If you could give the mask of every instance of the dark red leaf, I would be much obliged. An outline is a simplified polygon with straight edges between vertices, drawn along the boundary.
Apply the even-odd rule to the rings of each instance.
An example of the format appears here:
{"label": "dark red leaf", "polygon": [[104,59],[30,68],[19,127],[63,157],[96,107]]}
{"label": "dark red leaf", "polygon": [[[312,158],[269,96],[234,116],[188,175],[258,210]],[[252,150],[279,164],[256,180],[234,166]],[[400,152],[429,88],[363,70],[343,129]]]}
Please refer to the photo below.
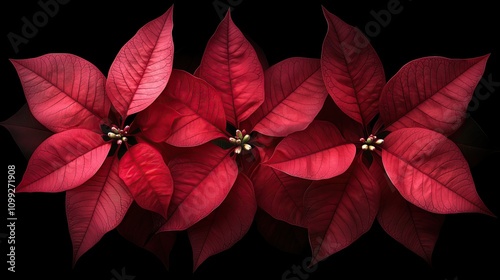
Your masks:
{"label": "dark red leaf", "polygon": [[121,49],[117,55],[110,68],[106,85],[106,92],[114,107],[123,118],[141,111],[150,105],[161,93],[167,84],[172,69],[174,48],[172,36],[173,23],[172,18],[172,13],[173,7],[171,7],[161,16],[149,22],[141,28]]}
{"label": "dark red leaf", "polygon": [[449,139],[453,141],[460,149],[467,161],[470,167],[474,167],[480,163],[486,158],[500,151],[489,138],[477,122],[472,117],[468,117],[464,123],[456,132],[449,136]]}
{"label": "dark red leaf", "polygon": [[304,212],[303,198],[306,190],[312,182],[309,180],[294,177],[287,174],[264,165],[260,165],[252,174],[251,179],[254,185],[257,202],[259,207],[278,220],[284,221],[290,224],[306,228],[306,223],[303,216]]}
{"label": "dark red leaf", "polygon": [[475,89],[483,74],[489,55],[466,59],[453,59],[441,57],[426,57],[413,60],[402,67],[389,81],[383,89],[380,99],[380,111],[381,117],[389,131],[407,127],[424,127],[448,135],[456,131],[461,125],[465,119],[467,107],[471,99]]}
{"label": "dark red leaf", "polygon": [[120,161],[119,170],[119,177],[124,181],[138,205],[145,209],[150,210],[159,214],[166,218],[174,187],[171,173],[162,156],[155,148],[145,143],[140,143],[131,147],[123,156]]}
{"label": "dark red leaf", "polygon": [[308,243],[308,236],[306,228],[294,226],[286,222],[275,219],[263,210],[258,208],[256,213],[255,220],[257,229],[264,239],[271,245],[280,250],[288,253],[297,254],[302,253],[307,249]]}
{"label": "dark red leaf", "polygon": [[16,192],[60,192],[72,189],[81,185],[95,175],[104,162],[111,147],[111,144],[104,141],[98,133],[85,129],[71,129],[52,135],[37,147],[29,161],[24,175],[22,180],[16,188]]}
{"label": "dark red leaf", "polygon": [[227,121],[237,128],[242,121],[247,119],[264,101],[264,72],[258,56],[256,52],[250,43],[233,22],[229,10],[225,17],[221,22],[213,35],[207,43],[202,59],[201,63],[195,74],[199,77],[205,80],[221,92]]}
{"label": "dark red leaf", "polygon": [[84,128],[100,133],[99,125],[101,120],[107,117],[111,104],[105,93],[105,77],[97,67],[82,58],[72,54],[55,53],[27,59],[10,59],[16,69],[22,84],[25,96],[31,112],[36,119],[44,126],[54,132],[60,132],[74,128]]}
{"label": "dark red leaf", "polygon": [[371,45],[368,38],[358,29],[345,23],[340,19],[323,8],[323,12],[328,24],[328,30],[322,45],[321,62],[321,68],[326,87],[331,97],[343,112],[356,121],[366,127],[378,112],[378,102],[380,93],[386,81],[383,66],[377,54]]}
{"label": "dark red leaf", "polygon": [[242,238],[247,232],[252,224],[257,207],[252,182],[243,174],[239,174],[231,190],[221,205],[205,218],[191,227],[187,230],[193,252],[194,271],[207,259],[207,258],[230,248]]}
{"label": "dark red leaf", "polygon": [[321,109],[328,94],[324,85],[321,74],[319,59],[295,57],[282,61],[265,71],[265,91],[266,95],[264,103],[249,117],[250,126],[253,130],[269,136],[284,137],[294,132],[304,130],[313,120]]}
{"label": "dark red leaf", "polygon": [[477,193],[468,164],[457,146],[450,140],[441,134],[424,128],[403,128],[393,132],[386,137],[383,145],[382,158],[384,167],[391,181],[405,199],[419,207],[432,213],[445,214],[471,212],[475,212],[493,215],[484,204]]}
{"label": "dark red leaf", "polygon": [[331,122],[335,124],[347,142],[356,143],[366,133],[363,126],[359,123],[355,121],[340,110],[331,97],[327,97],[323,106],[321,110],[318,114],[315,119],[320,120]]}
{"label": "dark red leaf", "polygon": [[133,202],[123,220],[117,228],[117,231],[126,239],[134,244],[151,252],[160,259],[167,269],[169,268],[169,255],[176,239],[176,232],[168,232],[156,233],[158,229],[162,226],[165,220],[162,216],[154,212],[142,208]]}
{"label": "dark red leaf", "polygon": [[221,204],[228,194],[235,181],[238,174],[238,168],[234,159],[230,156],[230,152],[219,147],[211,143],[189,149],[171,160],[168,164],[174,180],[174,191],[169,210],[168,220],[160,230],[161,231],[184,230],[206,217]]}
{"label": "dark red leaf", "polygon": [[133,199],[126,186],[118,175],[118,169],[119,161],[117,157],[108,157],[104,162],[102,166],[94,176],[82,185],[66,192],[66,214],[68,222],[68,226],[73,246],[73,266],[81,256],[101,240],[104,235],[115,228],[123,219],[133,200]]}
{"label": "dark red leaf", "polygon": [[145,245],[145,249],[151,252],[162,262],[166,269],[169,269],[170,257],[170,253],[175,243],[176,239],[177,232],[161,232],[154,234],[147,244]]}
{"label": "dark red leaf", "polygon": [[15,114],[5,121],[0,122],[0,125],[4,126],[10,133],[26,159],[29,159],[36,148],[46,139],[53,134],[51,131],[46,128],[35,119],[31,113],[27,104],[24,104]]}
{"label": "dark red leaf", "polygon": [[145,248],[147,243],[149,242],[160,227],[164,224],[165,220],[162,216],[157,213],[141,208],[136,202],[132,202],[130,207],[122,221],[116,228],[119,234],[132,243],[142,248]]}
{"label": "dark red leaf", "polygon": [[292,134],[284,138],[277,146],[271,158],[262,164],[264,164],[295,177],[313,180],[320,180],[334,177],[341,174],[346,171],[353,161],[356,151],[354,144],[346,143],[339,131],[332,123],[321,121],[313,121],[307,129]]}
{"label": "dark red leaf", "polygon": [[315,181],[306,192],[304,198],[304,203],[306,210],[305,214],[313,258],[312,265],[345,248],[355,241],[370,229],[378,211],[380,195],[380,190],[377,183],[361,160],[361,156],[358,156],[349,169],[341,175],[327,180]]}
{"label": "dark red leaf", "polygon": [[156,142],[161,142],[165,141],[171,145],[183,147],[198,146],[219,137],[225,137],[225,132],[226,122],[223,104],[219,93],[208,83],[184,71],[173,69],[170,80],[164,92],[146,109],[138,114],[137,121],[145,136]]}

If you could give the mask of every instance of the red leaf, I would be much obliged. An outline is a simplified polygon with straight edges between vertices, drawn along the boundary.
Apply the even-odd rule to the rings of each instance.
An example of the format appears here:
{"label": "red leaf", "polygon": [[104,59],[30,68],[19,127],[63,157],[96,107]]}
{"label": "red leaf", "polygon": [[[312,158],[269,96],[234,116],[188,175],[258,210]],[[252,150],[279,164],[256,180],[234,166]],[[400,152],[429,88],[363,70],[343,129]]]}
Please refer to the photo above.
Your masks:
{"label": "red leaf", "polygon": [[434,248],[438,238],[441,227],[444,221],[445,216],[428,212],[410,203],[401,196],[396,190],[392,191],[388,186],[382,192],[382,200],[377,219],[379,223],[386,233],[410,250],[424,259],[430,264]]}
{"label": "red leaf", "polygon": [[307,229],[305,228],[294,226],[286,222],[275,219],[263,210],[258,208],[256,213],[255,220],[257,229],[262,236],[269,244],[282,251],[289,253],[296,254],[303,253],[309,244],[308,243],[308,238]]}
{"label": "red leaf", "polygon": [[312,265],[347,247],[355,241],[370,229],[375,218],[379,205],[379,201],[380,195],[378,185],[362,162],[361,157],[358,157],[348,171],[337,177],[326,180],[316,181],[311,185],[305,194],[304,203],[306,209],[305,218],[308,223],[309,238],[313,255],[313,259],[311,263]]}
{"label": "red leaf", "polygon": [[145,248],[147,243],[149,242],[159,228],[164,224],[165,220],[162,216],[157,213],[141,208],[136,202],[132,202],[130,207],[122,221],[117,227],[117,231],[127,240],[139,247]]}
{"label": "red leaf", "polygon": [[46,139],[54,134],[38,122],[31,113],[27,104],[25,104],[12,116],[7,120],[0,122],[0,125],[4,126],[10,133],[26,159],[29,159],[36,148]]}
{"label": "red leaf", "polygon": [[171,160],[168,165],[171,171],[174,182],[174,191],[169,210],[169,214],[167,222],[159,231],[184,230],[208,216],[213,210],[219,206],[226,197],[234,183],[238,173],[238,168],[234,159],[229,155],[229,151],[221,148],[211,143],[207,144],[187,150],[184,154],[179,155]]}
{"label": "red leaf", "polygon": [[71,129],[52,135],[37,147],[29,161],[24,175],[22,180],[16,188],[16,192],[62,192],[79,186],[92,177],[97,172],[104,162],[112,144],[104,142],[100,135],[89,130],[83,129]]}
{"label": "red leaf", "polygon": [[123,220],[117,228],[118,233],[132,243],[153,253],[161,260],[168,270],[169,264],[169,258],[170,252],[174,244],[176,237],[176,232],[164,232],[156,234],[157,230],[162,226],[165,220],[162,216],[157,213],[144,209],[137,205],[137,203],[133,202]]}
{"label": "red leaf", "polygon": [[451,134],[459,128],[465,119],[466,111],[477,84],[480,80],[485,68],[489,55],[467,59],[452,59],[441,57],[427,57],[414,60],[403,66],[389,81],[383,90],[380,99],[380,114],[388,130],[392,131],[406,127],[424,127],[447,135]]}
{"label": "red leaf", "polygon": [[264,164],[295,177],[313,180],[320,180],[334,177],[341,174],[346,171],[353,161],[356,151],[356,147],[352,144],[346,143],[342,136],[336,127],[331,123],[323,121],[313,121],[307,129],[292,134],[284,138],[277,146],[271,158],[262,164]]}
{"label": "red leaf", "polygon": [[70,54],[54,53],[28,59],[10,59],[16,69],[22,84],[25,96],[31,112],[39,122],[53,132],[60,132],[74,128],[84,128],[100,133],[99,125],[101,120],[107,117],[111,104],[105,93],[105,78],[98,68],[89,62],[75,55]]}
{"label": "red leaf", "polygon": [[210,85],[206,82],[184,71],[178,70],[173,70],[168,84],[164,92],[146,109],[139,113],[137,120],[145,136],[156,142],[160,142],[165,141],[171,145],[185,147],[198,146],[219,137],[224,137],[226,124],[224,109],[223,104],[218,92]]}
{"label": "red leaf", "polygon": [[322,120],[331,122],[335,124],[347,142],[356,143],[358,142],[361,136],[365,134],[364,127],[359,123],[355,121],[340,110],[331,97],[327,97],[323,106],[323,107],[316,117],[315,120]]}
{"label": "red leaf", "polygon": [[221,22],[213,35],[208,42],[199,67],[196,72],[197,76],[205,80],[221,92],[227,121],[237,128],[242,121],[247,119],[264,101],[264,72],[259,60],[257,53],[249,42],[233,22],[229,10],[225,17]]}
{"label": "red leaf", "polygon": [[476,191],[474,183],[468,164],[457,146],[450,140],[441,134],[434,131],[422,128],[403,128],[393,132],[386,137],[383,145],[382,158],[384,167],[391,181],[405,199],[423,209],[433,213],[445,214],[471,212],[475,212],[493,215],[484,204]]}
{"label": "red leaf", "polygon": [[172,37],[172,30],[173,26],[172,15],[173,6],[161,16],[149,22],[141,28],[121,49],[117,55],[110,68],[106,85],[106,89],[108,96],[118,113],[124,118],[128,116],[141,111],[150,105],[161,93],[167,84],[172,69],[173,61],[173,51],[174,47]]}
{"label": "red leaf", "polygon": [[304,130],[313,120],[321,109],[328,94],[324,85],[321,74],[319,59],[305,58],[296,57],[284,60],[265,71],[265,90],[266,96],[264,102],[255,113],[250,116],[249,121],[253,130],[269,136],[284,137],[294,132]]}
{"label": "red leaf", "polygon": [[117,157],[108,157],[95,175],[81,186],[67,191],[66,196],[66,212],[69,231],[73,245],[73,265],[77,262],[80,257],[97,243],[108,232],[114,229],[121,222],[125,215],[133,200],[126,186],[118,175],[118,169],[119,161]]}
{"label": "red leaf", "polygon": [[209,257],[228,249],[240,240],[247,232],[252,224],[255,213],[257,209],[252,183],[245,175],[239,174],[234,185],[229,193],[223,203],[208,216],[191,227],[187,230],[193,251],[194,271]]}
{"label": "red leaf", "polygon": [[175,243],[176,239],[177,232],[160,232],[153,235],[150,241],[145,245],[145,249],[151,252],[162,262],[166,269],[169,269],[170,253]]}
{"label": "red leaf", "polygon": [[377,54],[371,45],[369,41],[360,30],[347,24],[340,19],[323,8],[324,15],[328,23],[328,30],[322,46],[321,63],[321,68],[326,87],[331,97],[343,112],[356,121],[366,127],[373,118],[378,112],[378,102],[380,93],[386,81],[383,66]]}
{"label": "red leaf", "polygon": [[138,205],[145,209],[155,212],[166,218],[173,191],[173,180],[169,169],[160,153],[153,147],[145,143],[140,143],[131,147],[123,156],[120,161],[119,172],[120,178],[124,181]]}
{"label": "red leaf", "polygon": [[302,227],[306,227],[303,215],[304,210],[303,197],[305,192],[312,181],[291,176],[267,166],[263,165],[259,165],[256,170],[252,173],[251,179],[254,185],[257,202],[259,207],[276,219],[286,222],[290,224]]}

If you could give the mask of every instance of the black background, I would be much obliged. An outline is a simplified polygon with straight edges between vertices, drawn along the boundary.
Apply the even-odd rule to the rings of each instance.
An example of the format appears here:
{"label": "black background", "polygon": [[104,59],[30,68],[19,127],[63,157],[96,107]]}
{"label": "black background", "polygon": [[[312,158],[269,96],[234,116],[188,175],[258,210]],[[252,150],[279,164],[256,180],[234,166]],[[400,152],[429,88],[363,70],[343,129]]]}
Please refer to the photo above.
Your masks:
{"label": "black background", "polygon": [[[254,226],[244,238],[230,249],[210,258],[193,273],[190,248],[185,235],[181,234],[171,256],[171,268],[168,272],[155,256],[130,244],[113,230],[79,260],[75,267],[71,267],[72,249],[65,216],[64,194],[25,193],[16,195],[16,276],[30,275],[36,279],[113,279],[112,269],[121,272],[124,267],[127,275],[134,275],[136,280],[145,279],[282,279],[283,273],[309,256],[307,251],[301,254],[285,253],[268,244],[259,234]],[[40,8],[36,1],[9,1],[1,3],[2,35],[0,122],[13,115],[25,102],[21,85],[16,73],[8,58],[30,58],[48,53],[61,52],[76,54],[93,63],[105,74],[122,45],[144,24],[162,14],[175,2],[174,19],[175,67],[192,71],[196,67],[205,45],[221,20],[211,1],[118,1],[72,0],[59,8],[59,12],[25,44],[20,45],[16,54],[6,36],[10,32],[21,34],[23,15],[30,19]],[[373,229],[349,247],[321,262],[316,271],[307,275],[307,279],[366,279],[370,277],[385,279],[498,279],[500,275],[500,223],[497,219],[478,214],[457,214],[447,216],[434,252],[432,266],[393,240],[374,223]],[[403,11],[391,17],[390,22],[377,35],[369,38],[384,64],[387,79],[407,62],[422,56],[436,55],[458,58],[467,58],[491,53],[485,72],[494,81],[500,81],[499,50],[497,41],[500,34],[497,9],[488,1],[440,1],[439,5],[431,1],[400,1]],[[321,9],[321,4],[348,23],[363,29],[373,18],[371,11],[385,10],[389,1],[303,1],[299,2],[277,1],[234,0],[233,19],[237,26],[264,51],[270,65],[292,56],[319,57],[326,26]],[[479,193],[485,204],[499,216],[499,156],[489,156],[471,170]],[[494,143],[489,148],[499,148],[497,139],[499,98],[500,87],[494,87],[488,100],[480,101],[478,109],[470,113]],[[21,178],[27,163],[12,137],[4,127],[0,127],[2,168],[15,163],[17,179]],[[0,250],[2,263],[0,275],[6,274],[8,279],[13,279],[13,273],[7,273],[5,258],[7,253],[6,240],[1,239]],[[6,202],[5,195],[2,191],[1,199]],[[0,234],[8,230],[1,226]]]}

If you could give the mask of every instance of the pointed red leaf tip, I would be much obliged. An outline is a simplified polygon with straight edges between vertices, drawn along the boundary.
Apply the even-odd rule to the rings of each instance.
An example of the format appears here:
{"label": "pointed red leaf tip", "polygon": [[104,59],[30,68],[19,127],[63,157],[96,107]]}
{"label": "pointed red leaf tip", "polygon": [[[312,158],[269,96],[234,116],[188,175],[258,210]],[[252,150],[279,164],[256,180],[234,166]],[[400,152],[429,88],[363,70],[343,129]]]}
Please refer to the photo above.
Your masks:
{"label": "pointed red leaf tip", "polygon": [[114,107],[123,118],[139,112],[149,106],[161,93],[167,84],[172,70],[174,47],[172,36],[173,22],[172,17],[173,5],[161,16],[149,22],[141,28],[121,49],[117,55],[110,68],[106,85],[106,92]]}
{"label": "pointed red leaf tip", "polygon": [[382,155],[383,165],[391,181],[404,198],[415,205],[431,213],[445,214],[475,212],[495,216],[492,212],[486,207],[476,191],[472,175],[467,162],[457,146],[445,136],[434,131],[422,128],[403,128],[389,134],[384,140]]}
{"label": "pointed red leaf tip", "polygon": [[120,161],[119,168],[119,176],[125,183],[138,205],[145,209],[155,212],[166,218],[168,209],[173,191],[173,180],[169,169],[163,159],[162,155],[153,147],[145,143],[140,143],[131,147],[123,156]]}
{"label": "pointed red leaf tip", "polygon": [[312,265],[349,246],[370,229],[375,219],[379,204],[380,190],[377,183],[362,161],[362,157],[358,156],[348,170],[341,175],[327,180],[316,181],[309,187],[304,196],[305,214],[312,253]]}
{"label": "pointed red leaf tip", "polygon": [[348,24],[329,12],[323,7],[324,16],[328,24],[328,29],[322,45],[321,62],[321,69],[324,81],[329,94],[341,110],[351,118],[365,126],[375,117],[378,112],[378,102],[380,93],[386,81],[383,66],[376,52],[371,45],[368,38],[358,29]]}
{"label": "pointed red leaf tip", "polygon": [[380,98],[380,115],[388,130],[392,131],[405,127],[422,127],[434,130],[448,136],[457,130],[465,120],[467,107],[473,95],[474,91],[484,72],[489,55],[465,59],[453,59],[435,56],[416,59],[405,64],[388,82],[384,88]]}
{"label": "pointed red leaf tip", "polygon": [[79,186],[92,177],[97,172],[104,162],[111,147],[111,144],[104,141],[99,134],[85,129],[71,129],[63,132],[54,134],[48,138],[37,147],[29,161],[24,175],[20,183],[16,188],[16,192],[62,192]]}
{"label": "pointed red leaf tip", "polygon": [[102,119],[107,117],[111,104],[105,93],[105,77],[98,68],[84,59],[72,54],[52,53],[29,59],[11,59],[20,79],[26,99],[32,115],[44,126],[55,133],[74,128],[84,128],[100,133],[99,124]]}
{"label": "pointed red leaf tip", "polygon": [[237,178],[233,187],[221,205],[205,218],[191,227],[187,229],[188,235],[193,251],[193,271],[195,271],[207,258],[230,248],[240,240],[248,231],[253,221],[257,208],[253,187],[251,182],[246,175],[240,173]]}
{"label": "pointed red leaf tip", "polygon": [[207,142],[220,137],[225,137],[226,122],[224,108],[219,92],[212,86],[205,81],[190,74],[184,71],[174,69],[164,92],[147,108],[143,111],[139,113],[136,119],[139,126],[146,137],[156,142],[166,142],[174,146],[185,147],[199,146]]}
{"label": "pointed red leaf tip", "polygon": [[201,146],[190,148],[185,153],[181,154],[170,160],[168,165],[171,171],[174,182],[174,191],[169,210],[169,214],[167,222],[163,225],[160,231],[183,230],[187,229],[207,216],[222,203],[231,189],[238,175],[238,167],[235,160],[230,155],[230,151],[221,148],[210,142]]}
{"label": "pointed red leaf tip", "polygon": [[284,137],[294,132],[304,130],[313,120],[321,109],[328,94],[324,85],[321,74],[319,59],[296,57],[282,61],[265,71],[265,92],[266,96],[263,103],[248,120],[253,128],[253,130],[269,136],[280,137]]}
{"label": "pointed red leaf tip", "polygon": [[313,180],[318,180],[331,178],[341,174],[346,171],[351,164],[356,154],[356,149],[355,145],[346,142],[335,125],[329,122],[323,121],[313,121],[305,130],[293,133],[283,139],[277,146],[273,154],[269,160],[261,163],[290,175],[301,178]]}
{"label": "pointed red leaf tip", "polygon": [[118,163],[119,161],[117,157],[108,157],[97,173],[90,179],[82,185],[66,192],[66,214],[68,221],[68,226],[73,246],[73,267],[81,256],[101,240],[104,235],[115,228],[123,219],[133,200],[132,197],[123,181],[118,177]]}
{"label": "pointed red leaf tip", "polygon": [[428,212],[412,204],[403,198],[396,190],[386,186],[383,192],[381,205],[377,216],[377,220],[385,232],[395,240],[422,258],[430,264],[432,263],[432,255],[439,236],[440,231],[446,215],[442,215]]}
{"label": "pointed red leaf tip", "polygon": [[230,15],[229,9],[226,15],[219,25],[207,44],[199,67],[196,72],[197,76],[205,80],[217,89],[221,94],[227,121],[236,127],[250,116],[264,101],[265,96],[264,89],[264,72],[255,49],[233,22]]}

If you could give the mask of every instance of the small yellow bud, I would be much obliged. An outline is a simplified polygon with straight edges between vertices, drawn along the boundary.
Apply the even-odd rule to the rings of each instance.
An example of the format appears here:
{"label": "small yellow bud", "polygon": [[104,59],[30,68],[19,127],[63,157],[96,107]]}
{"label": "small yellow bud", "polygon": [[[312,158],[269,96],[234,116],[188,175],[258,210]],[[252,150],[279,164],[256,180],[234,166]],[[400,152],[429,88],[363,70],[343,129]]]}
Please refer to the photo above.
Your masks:
{"label": "small yellow bud", "polygon": [[236,144],[239,145],[242,143],[241,139],[236,139]]}
{"label": "small yellow bud", "polygon": [[112,132],[108,132],[107,136],[110,138],[115,138],[116,136],[116,134]]}
{"label": "small yellow bud", "polygon": [[247,144],[245,144],[244,143],[243,148],[248,151],[252,149],[251,145]]}
{"label": "small yellow bud", "polygon": [[121,140],[125,142],[129,141],[128,140],[128,138],[126,137],[122,137]]}
{"label": "small yellow bud", "polygon": [[362,146],[362,150],[368,150],[368,145],[367,144],[363,144]]}
{"label": "small yellow bud", "polygon": [[370,151],[374,151],[376,149],[375,146],[369,145],[368,148]]}
{"label": "small yellow bud", "polygon": [[379,145],[384,143],[384,140],[383,139],[378,139],[375,143],[375,144]]}
{"label": "small yellow bud", "polygon": [[229,140],[231,144],[236,144],[236,139],[234,137],[230,137]]}

